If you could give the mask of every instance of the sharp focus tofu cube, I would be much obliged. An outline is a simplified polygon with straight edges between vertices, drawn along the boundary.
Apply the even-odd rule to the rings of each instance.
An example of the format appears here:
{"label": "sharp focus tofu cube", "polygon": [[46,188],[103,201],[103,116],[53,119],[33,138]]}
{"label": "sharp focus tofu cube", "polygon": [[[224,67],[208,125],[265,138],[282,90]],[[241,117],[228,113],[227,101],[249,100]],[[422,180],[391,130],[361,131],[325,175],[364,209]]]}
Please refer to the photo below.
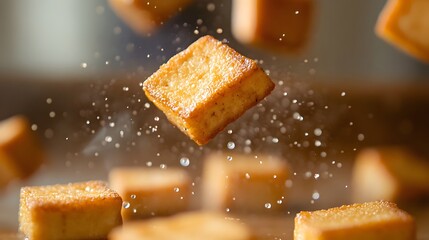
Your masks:
{"label": "sharp focus tofu cube", "polygon": [[159,108],[164,112],[169,120],[198,144],[202,145],[206,143],[229,124],[240,116],[248,109],[268,95],[274,89],[274,84],[256,63],[256,62],[241,55],[231,48],[210,36],[205,36],[195,42],[182,52],[174,56],[156,72],[144,82],[143,87],[147,97]]}
{"label": "sharp focus tofu cube", "polygon": [[247,226],[237,220],[229,218],[221,214],[201,212],[195,212],[191,213],[181,214],[167,218],[158,218],[146,221],[139,221],[125,224],[122,228],[115,228],[109,236],[109,240],[134,240],[138,239],[155,240],[173,239],[182,240],[248,240],[253,239]]}
{"label": "sharp focus tofu cube", "polygon": [[147,34],[155,31],[157,27],[175,15],[192,2],[194,0],[147,0],[143,1],[139,0],[109,0],[110,6],[121,19],[135,32],[141,34]]}
{"label": "sharp focus tofu cube", "polygon": [[110,230],[122,223],[120,212],[121,211],[122,201],[119,195],[108,187],[104,182],[96,181],[89,181],[91,182],[76,183],[64,185],[57,185],[33,187],[25,187],[21,189],[19,217],[20,229],[30,240],[67,239],[101,239],[106,238]]}
{"label": "sharp focus tofu cube", "polygon": [[0,122],[0,187],[5,184],[14,179],[23,179],[31,175],[42,163],[44,158],[44,154],[40,145],[36,137],[30,128],[28,121],[23,116],[16,116]]}
{"label": "sharp focus tofu cube", "polygon": [[360,202],[380,200],[399,202],[409,200],[429,193],[429,163],[415,156],[406,149],[393,147],[389,148],[368,149],[364,150],[358,155],[354,165],[352,181],[353,197],[355,201]]}
{"label": "sharp focus tofu cube", "polygon": [[261,155],[256,158],[251,155],[240,155],[212,154],[206,159],[203,171],[203,206],[208,209],[226,211],[236,213],[277,213],[285,209],[285,202],[286,190],[285,183],[288,178],[289,172],[286,162],[275,157]]}
{"label": "sharp focus tofu cube", "polygon": [[176,169],[172,168],[166,169],[136,168],[118,168],[111,171],[109,177],[112,188],[118,192],[124,201],[124,206],[122,209],[122,214],[124,221],[129,220],[145,218],[156,216],[160,216],[171,215],[189,209],[191,194],[191,181],[186,171],[182,169]]}
{"label": "sharp focus tofu cube", "polygon": [[356,204],[311,212],[301,211],[295,218],[294,240],[301,240],[359,240],[416,240],[416,230],[413,218],[407,213],[397,208],[396,204],[380,201],[360,204]]}
{"label": "sharp focus tofu cube", "polygon": [[313,15],[313,0],[232,0],[232,33],[237,40],[245,44],[249,44],[286,53],[296,53],[303,49],[308,41]]}
{"label": "sharp focus tofu cube", "polygon": [[376,27],[376,33],[385,40],[408,54],[428,63],[429,63],[429,1],[425,0],[389,0],[380,15]]}

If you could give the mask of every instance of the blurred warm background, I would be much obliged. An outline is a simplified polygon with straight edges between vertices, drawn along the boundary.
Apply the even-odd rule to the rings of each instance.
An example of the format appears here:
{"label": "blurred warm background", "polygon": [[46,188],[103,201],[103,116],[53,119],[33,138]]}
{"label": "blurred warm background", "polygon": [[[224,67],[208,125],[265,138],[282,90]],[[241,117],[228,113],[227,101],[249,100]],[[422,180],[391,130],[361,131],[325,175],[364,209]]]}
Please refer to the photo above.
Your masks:
{"label": "blurred warm background", "polygon": [[[137,34],[114,13],[106,1],[62,0],[3,0],[0,5],[0,120],[18,114],[26,116],[48,155],[46,161],[36,173],[25,181],[14,181],[0,191],[0,231],[16,231],[19,193],[20,186],[49,184],[96,179],[106,180],[109,170],[117,166],[145,166],[150,167],[175,166],[187,169],[194,177],[197,203],[202,163],[205,154],[218,150],[242,152],[248,154],[269,153],[285,158],[293,169],[289,216],[302,209],[317,209],[336,206],[351,202],[350,174],[356,154],[366,147],[389,146],[405,146],[423,159],[429,160],[427,135],[429,131],[429,66],[389,45],[374,34],[374,28],[378,15],[385,4],[385,0],[367,1],[337,0],[312,2],[311,22],[307,39],[300,53],[280,52],[241,43],[231,33],[231,0],[196,0],[149,34]],[[185,49],[192,42],[206,34],[225,41],[239,52],[258,61],[276,83],[276,88],[270,96],[229,126],[207,145],[200,147],[183,135],[167,121],[163,113],[148,101],[141,90],[142,82],[178,51]],[[423,200],[423,215],[420,225],[427,224],[427,200]],[[181,164],[182,157],[190,160],[189,166]],[[427,232],[418,233],[420,237],[428,237]],[[415,205],[407,206],[412,212]]]}

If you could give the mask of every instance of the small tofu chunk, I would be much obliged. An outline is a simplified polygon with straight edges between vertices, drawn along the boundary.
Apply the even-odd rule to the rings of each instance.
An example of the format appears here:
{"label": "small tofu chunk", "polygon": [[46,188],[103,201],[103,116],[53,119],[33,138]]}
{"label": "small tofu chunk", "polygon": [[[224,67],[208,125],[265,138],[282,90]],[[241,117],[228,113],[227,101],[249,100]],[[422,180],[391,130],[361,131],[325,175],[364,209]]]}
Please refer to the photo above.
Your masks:
{"label": "small tofu chunk", "polygon": [[252,155],[242,155],[238,154],[230,155],[217,153],[210,155],[205,159],[203,173],[203,206],[210,210],[215,210],[226,211],[234,213],[277,213],[286,208],[285,200],[286,192],[285,183],[289,176],[289,168],[285,161],[272,156],[264,155],[260,155],[256,158]]}
{"label": "small tofu chunk", "polygon": [[231,48],[210,36],[204,36],[191,45],[184,51],[174,56],[156,72],[144,82],[143,88],[148,98],[160,109],[164,112],[169,120],[198,144],[202,145],[206,143],[229,124],[240,116],[248,109],[260,101],[273,90],[274,84],[256,62],[241,55]]}
{"label": "small tofu chunk", "polygon": [[135,32],[141,34],[146,34],[155,31],[158,27],[160,25],[175,15],[192,2],[194,0],[147,0],[143,1],[139,0],[109,0],[109,4],[116,14]]}
{"label": "small tofu chunk", "polygon": [[30,176],[42,163],[44,159],[44,154],[42,148],[35,135],[30,129],[30,125],[25,117],[21,116],[15,116],[0,122],[0,187],[5,185],[13,179],[24,179]]}
{"label": "small tofu chunk", "polygon": [[425,0],[389,0],[380,14],[376,26],[376,32],[380,37],[403,51],[416,58],[429,63],[429,1]]}
{"label": "small tofu chunk", "polygon": [[19,218],[19,230],[32,240],[63,239],[105,239],[112,228],[116,227],[122,223],[121,215],[120,214],[122,202],[120,195],[108,188],[104,182],[96,181],[76,183],[62,185],[58,185],[31,187],[21,188]]}
{"label": "small tofu chunk", "polygon": [[124,202],[122,210],[122,214],[124,221],[129,220],[145,218],[156,216],[160,216],[171,215],[183,211],[188,210],[190,205],[191,191],[191,181],[186,171],[179,169],[170,168],[166,169],[138,168],[118,168],[111,171],[109,177],[111,187],[119,193]]}
{"label": "small tofu chunk", "polygon": [[416,229],[414,219],[407,213],[397,208],[396,204],[388,202],[379,201],[360,204],[347,205],[326,210],[320,210],[311,212],[303,211],[298,214],[295,218],[294,240],[343,240],[345,239],[350,240],[416,240]]}
{"label": "small tofu chunk", "polygon": [[186,213],[166,218],[158,218],[145,221],[138,221],[125,224],[123,227],[114,229],[109,236],[109,240],[134,240],[138,239],[155,240],[173,239],[186,240],[251,240],[251,234],[247,226],[242,223],[238,220],[230,218],[221,214],[204,212],[193,212],[191,213]]}
{"label": "small tofu chunk", "polygon": [[356,159],[353,169],[352,180],[353,197],[356,202],[360,202],[382,200],[397,202],[401,202],[413,199],[424,195],[429,194],[429,163],[416,156],[406,149],[397,147],[378,148],[366,149],[360,152]]}
{"label": "small tofu chunk", "polygon": [[232,33],[237,40],[244,44],[248,44],[285,53],[296,53],[302,50],[308,41],[312,22],[314,4],[312,0],[232,0]]}

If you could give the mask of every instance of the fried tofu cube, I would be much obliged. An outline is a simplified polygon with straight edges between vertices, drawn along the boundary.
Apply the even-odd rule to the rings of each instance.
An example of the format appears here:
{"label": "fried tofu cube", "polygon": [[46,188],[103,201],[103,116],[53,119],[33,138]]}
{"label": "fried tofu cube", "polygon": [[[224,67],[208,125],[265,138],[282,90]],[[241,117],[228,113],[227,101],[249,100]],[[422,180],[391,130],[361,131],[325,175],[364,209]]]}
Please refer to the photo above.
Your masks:
{"label": "fried tofu cube", "polygon": [[429,2],[426,0],[389,0],[380,14],[376,26],[376,33],[383,39],[410,55],[427,63],[429,63]]}
{"label": "fried tofu cube", "polygon": [[143,88],[147,97],[160,109],[164,112],[169,120],[199,145],[205,144],[230,123],[269,94],[274,89],[274,84],[254,60],[244,57],[228,46],[210,36],[203,36],[182,52],[174,56],[156,72],[144,82]]}
{"label": "fried tofu cube", "polygon": [[397,202],[401,202],[429,194],[429,164],[426,160],[421,159],[408,150],[400,147],[388,147],[384,148],[372,148],[361,151],[357,157],[353,169],[352,180],[353,198],[356,202],[360,202],[382,200]]}
{"label": "fried tofu cube", "polygon": [[314,4],[312,0],[232,0],[232,33],[237,40],[244,44],[248,44],[285,53],[299,53],[306,45],[310,36],[311,25],[313,17],[313,12]]}
{"label": "fried tofu cube", "polygon": [[125,221],[151,217],[156,216],[165,216],[188,210],[190,206],[191,194],[191,179],[185,170],[177,168],[160,169],[146,168],[132,168],[117,168],[112,170],[109,175],[110,186],[119,193],[125,203],[122,209],[122,216]]}
{"label": "fried tofu cube", "polygon": [[184,8],[190,4],[194,0],[147,0],[143,1],[137,0],[109,0],[109,4],[116,14],[135,32],[141,34],[147,34],[155,31],[159,26],[182,10]]}
{"label": "fried tofu cube", "polygon": [[303,211],[297,214],[295,219],[294,240],[323,240],[327,239],[332,240],[363,240],[416,240],[416,229],[414,219],[406,212],[397,208],[396,204],[382,201],[371,202],[360,204],[347,205],[326,210],[320,210],[311,212]]}
{"label": "fried tofu cube", "polygon": [[166,239],[207,240],[248,240],[252,239],[250,231],[247,226],[242,223],[238,220],[230,218],[222,214],[206,212],[193,212],[191,213],[185,213],[166,218],[157,218],[145,221],[138,221],[125,224],[123,227],[114,229],[109,236],[109,240],[133,240],[137,239],[156,240]]}
{"label": "fried tofu cube", "polygon": [[203,207],[210,210],[225,211],[235,213],[277,213],[285,209],[286,181],[289,177],[289,168],[284,160],[268,155],[260,155],[256,158],[251,155],[237,154],[229,155],[220,153],[216,153],[208,156],[205,160],[203,170],[203,183],[202,187],[203,195]]}
{"label": "fried tofu cube", "polygon": [[28,177],[43,163],[44,155],[42,148],[35,135],[32,131],[26,118],[22,116],[15,116],[0,122],[0,187],[7,184],[9,182],[14,179],[24,179]]}
{"label": "fried tofu cube", "polygon": [[32,240],[63,239],[105,239],[112,228],[116,227],[122,223],[120,212],[121,211],[122,201],[119,195],[115,192],[107,187],[106,183],[99,181],[88,181],[90,182],[75,183],[60,185],[41,186],[33,187],[25,187],[21,189],[19,217],[19,230]]}

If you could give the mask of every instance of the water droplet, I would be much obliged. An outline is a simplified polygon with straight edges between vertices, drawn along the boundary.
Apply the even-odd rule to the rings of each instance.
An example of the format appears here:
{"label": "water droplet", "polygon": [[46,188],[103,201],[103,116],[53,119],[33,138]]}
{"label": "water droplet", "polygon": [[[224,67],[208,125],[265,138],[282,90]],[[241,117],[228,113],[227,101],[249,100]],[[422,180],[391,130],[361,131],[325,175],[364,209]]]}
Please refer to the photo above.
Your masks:
{"label": "water droplet", "polygon": [[184,167],[188,167],[190,164],[190,159],[186,157],[182,157],[180,160],[180,164]]}
{"label": "water droplet", "polygon": [[133,195],[130,195],[131,199],[136,199],[136,195],[135,194],[131,194]]}
{"label": "water droplet", "polygon": [[112,139],[113,140],[111,136],[106,136],[105,139],[105,141],[110,143],[111,141],[112,143]]}
{"label": "water droplet", "polygon": [[227,144],[227,148],[231,150],[235,148],[235,143],[233,142],[228,142]]}
{"label": "water droplet", "polygon": [[271,207],[271,203],[265,203],[265,208],[270,209]]}
{"label": "water droplet", "polygon": [[322,130],[320,128],[316,128],[315,130],[314,128],[314,135],[317,136],[321,136],[322,134]]}
{"label": "water droplet", "polygon": [[122,206],[124,209],[128,209],[129,208],[131,204],[128,202],[124,201],[122,204]]}
{"label": "water droplet", "polygon": [[176,192],[176,193],[180,191],[180,188],[176,187],[174,188],[174,192]]}
{"label": "water droplet", "polygon": [[318,200],[320,196],[320,195],[316,190],[314,193],[313,191],[312,197],[314,200]]}
{"label": "water droplet", "polygon": [[207,9],[210,13],[211,12],[215,11],[216,7],[217,6],[213,3],[209,3],[208,5],[207,3]]}

